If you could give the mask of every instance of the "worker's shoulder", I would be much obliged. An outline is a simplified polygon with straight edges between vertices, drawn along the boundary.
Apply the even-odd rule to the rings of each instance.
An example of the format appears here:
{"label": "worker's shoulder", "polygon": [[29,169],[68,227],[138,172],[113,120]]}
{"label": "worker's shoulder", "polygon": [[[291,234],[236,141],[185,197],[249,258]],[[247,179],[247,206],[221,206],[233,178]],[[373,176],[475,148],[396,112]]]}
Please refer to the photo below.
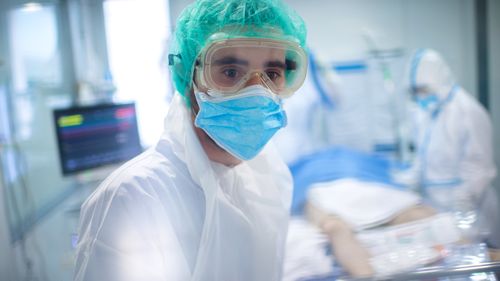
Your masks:
{"label": "worker's shoulder", "polygon": [[467,124],[468,122],[471,127],[475,127],[477,124],[481,124],[486,125],[491,123],[491,119],[489,114],[485,107],[474,97],[470,94],[464,89],[460,88],[457,93],[456,97],[453,104],[453,118],[457,118],[457,120],[461,120],[461,124]]}
{"label": "worker's shoulder", "polygon": [[157,197],[159,193],[172,191],[175,187],[173,180],[178,174],[183,173],[172,161],[152,148],[147,150],[124,164],[108,176],[88,199],[85,205],[90,205],[102,200],[109,202],[124,201],[141,201],[145,199],[153,200]]}

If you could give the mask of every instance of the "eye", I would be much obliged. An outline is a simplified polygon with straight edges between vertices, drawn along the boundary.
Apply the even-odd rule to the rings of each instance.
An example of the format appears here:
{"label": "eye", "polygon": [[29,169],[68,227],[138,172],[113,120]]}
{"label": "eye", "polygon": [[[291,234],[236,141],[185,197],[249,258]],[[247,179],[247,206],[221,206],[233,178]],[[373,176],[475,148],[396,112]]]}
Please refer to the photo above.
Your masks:
{"label": "eye", "polygon": [[225,69],[224,71],[223,69],[223,74],[229,78],[236,78],[238,75],[238,70],[234,69]]}
{"label": "eye", "polygon": [[281,78],[282,77],[282,73],[278,71],[274,71],[272,70],[270,71],[266,71],[267,76],[273,81],[275,81]]}

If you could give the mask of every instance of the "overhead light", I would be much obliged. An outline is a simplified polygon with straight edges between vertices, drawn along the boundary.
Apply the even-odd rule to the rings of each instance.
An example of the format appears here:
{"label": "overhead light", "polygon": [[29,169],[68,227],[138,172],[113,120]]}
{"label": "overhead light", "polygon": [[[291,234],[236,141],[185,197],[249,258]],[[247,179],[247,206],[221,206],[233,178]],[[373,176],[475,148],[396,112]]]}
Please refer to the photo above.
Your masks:
{"label": "overhead light", "polygon": [[38,11],[42,9],[42,5],[39,3],[34,2],[30,2],[25,4],[22,6],[22,11],[29,12],[34,12]]}

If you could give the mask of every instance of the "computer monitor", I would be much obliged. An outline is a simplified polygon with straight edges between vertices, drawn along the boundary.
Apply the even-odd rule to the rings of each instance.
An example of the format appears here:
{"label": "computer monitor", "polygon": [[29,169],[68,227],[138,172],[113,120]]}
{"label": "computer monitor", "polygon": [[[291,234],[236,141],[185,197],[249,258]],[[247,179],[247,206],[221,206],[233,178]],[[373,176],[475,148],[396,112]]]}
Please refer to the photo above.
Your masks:
{"label": "computer monitor", "polygon": [[53,114],[57,137],[58,148],[63,175],[68,175],[82,171],[128,160],[142,152],[138,130],[135,106],[134,102],[123,104],[108,104],[88,106],[80,106],[63,109],[54,109]]}

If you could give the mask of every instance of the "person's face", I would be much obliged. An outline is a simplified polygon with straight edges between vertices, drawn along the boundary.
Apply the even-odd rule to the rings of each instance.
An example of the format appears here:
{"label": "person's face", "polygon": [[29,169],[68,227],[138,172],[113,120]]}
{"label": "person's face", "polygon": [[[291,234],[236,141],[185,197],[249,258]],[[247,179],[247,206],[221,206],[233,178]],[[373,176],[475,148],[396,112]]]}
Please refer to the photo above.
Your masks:
{"label": "person's face", "polygon": [[410,89],[410,90],[413,97],[423,98],[428,96],[430,95],[430,91],[424,86],[415,86]]}
{"label": "person's face", "polygon": [[[283,87],[285,83],[285,51],[276,49],[266,50],[262,48],[225,48],[214,54],[210,69],[206,70],[211,72],[212,82],[226,89],[230,87],[238,88],[243,88],[255,85],[261,85],[269,88],[269,83],[273,83],[273,87]],[[210,160],[229,166],[233,166],[242,162],[237,158],[219,146],[208,136],[204,130],[194,126],[197,135]],[[193,122],[199,110],[199,106],[193,92],[191,92],[191,99],[193,115]],[[202,86],[198,86],[198,90],[206,93],[209,90],[213,90]],[[195,78],[196,85],[202,84]],[[199,77],[195,73],[194,77]]]}
{"label": "person's face", "polygon": [[412,97],[413,101],[417,103],[419,107],[425,110],[433,110],[436,106],[438,104],[439,100],[436,94],[432,92],[427,88],[423,87],[417,87],[413,89],[412,90]]}

